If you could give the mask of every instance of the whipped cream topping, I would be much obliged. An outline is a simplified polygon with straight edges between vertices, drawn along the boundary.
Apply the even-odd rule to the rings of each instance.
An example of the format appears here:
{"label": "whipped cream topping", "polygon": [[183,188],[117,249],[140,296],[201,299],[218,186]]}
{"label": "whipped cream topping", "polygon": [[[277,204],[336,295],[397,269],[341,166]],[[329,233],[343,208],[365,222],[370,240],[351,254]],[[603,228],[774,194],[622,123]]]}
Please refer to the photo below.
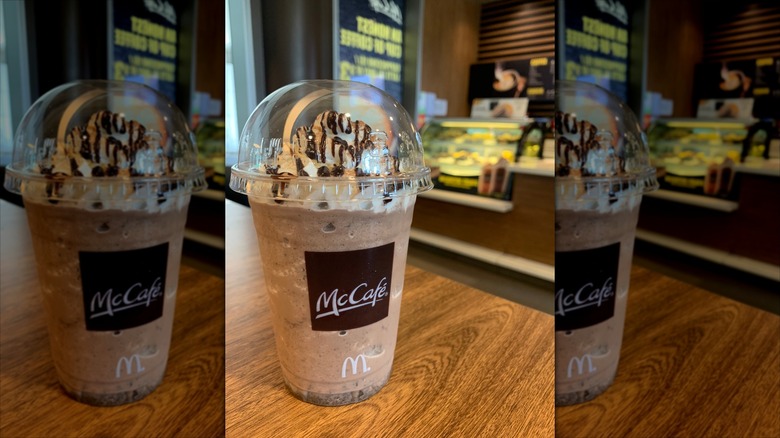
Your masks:
{"label": "whipped cream topping", "polygon": [[578,121],[575,115],[558,111],[555,115],[556,143],[556,176],[612,176],[625,174],[625,160],[615,149],[612,144],[613,136],[611,132],[597,129],[598,127],[586,120]]}
{"label": "whipped cream topping", "polygon": [[108,111],[100,111],[91,115],[84,126],[74,126],[63,141],[57,141],[55,148],[49,152],[50,157],[49,165],[41,165],[39,170],[41,174],[54,176],[99,177],[159,176],[174,174],[173,161],[164,155],[160,133],[150,132],[139,122],[125,119],[124,115]]}
{"label": "whipped cream topping", "polygon": [[383,176],[397,173],[399,165],[397,157],[391,156],[387,144],[387,135],[383,132],[373,132],[370,126],[359,120],[352,120],[349,115],[330,110],[318,114],[311,126],[301,126],[295,131],[291,144],[285,142],[278,153],[276,166],[266,166],[266,173],[273,175],[305,176],[314,177],[372,176]]}
{"label": "whipped cream topping", "polygon": [[[163,178],[176,175],[173,158],[165,155],[163,133],[147,131],[145,126],[134,120],[126,120],[122,114],[104,110],[92,114],[84,125],[75,126],[60,139],[44,145],[41,159],[31,170],[44,176],[40,179],[26,178],[20,182],[20,191],[24,194],[26,202],[38,202],[52,205],[63,204],[96,211],[102,210],[145,211],[151,213],[187,208],[191,188],[188,181]],[[164,177],[157,180],[137,181],[129,177]]]}
{"label": "whipped cream topping", "polygon": [[642,149],[642,140],[633,135],[626,134],[615,147],[613,132],[606,130],[602,130],[587,120],[577,120],[576,115],[557,111],[555,117],[556,141],[556,210],[590,210],[608,213],[637,208],[644,192],[655,190],[658,185],[655,175],[655,171],[647,162],[647,156]]}

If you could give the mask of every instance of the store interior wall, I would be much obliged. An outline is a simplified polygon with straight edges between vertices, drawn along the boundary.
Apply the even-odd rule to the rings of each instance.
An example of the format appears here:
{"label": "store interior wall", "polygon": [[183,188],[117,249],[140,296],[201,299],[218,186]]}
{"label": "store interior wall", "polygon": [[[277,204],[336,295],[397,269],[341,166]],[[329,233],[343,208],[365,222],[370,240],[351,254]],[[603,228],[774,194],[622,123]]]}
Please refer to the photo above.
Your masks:
{"label": "store interior wall", "polygon": [[[435,93],[437,97],[448,101],[447,117],[469,117],[471,104],[468,99],[468,91],[470,66],[475,63],[513,59],[528,59],[536,57],[555,57],[555,0],[520,0],[498,1],[472,0],[425,0],[423,24],[421,90]],[[529,106],[529,115],[547,117],[553,114],[553,102],[532,102]]]}
{"label": "store interior wall", "polygon": [[[490,63],[505,60],[515,60],[539,58],[555,58],[556,27],[556,6],[554,0],[507,0],[503,1],[483,1],[481,7],[477,63]],[[554,114],[554,101],[532,99],[528,105],[528,116],[534,118],[552,118]]]}
{"label": "store interior wall", "polygon": [[[265,79],[265,91],[270,93],[283,86],[296,81],[308,79],[333,79],[334,32],[333,13],[333,2],[329,0],[312,2],[307,0],[294,0],[272,1],[264,0],[260,2],[262,21],[262,33],[253,34],[255,46],[262,46],[264,51]],[[259,102],[266,96],[258,96]],[[251,3],[255,8],[256,2]]]}
{"label": "store interior wall", "polygon": [[198,0],[197,4],[196,25],[197,50],[195,54],[194,75],[194,87],[196,91],[208,93],[212,98],[221,102],[220,115],[224,115],[225,89],[224,26],[225,6],[224,2],[204,0]]}
{"label": "store interior wall", "polygon": [[651,0],[649,8],[648,37],[648,55],[646,63],[647,77],[647,90],[660,93],[666,98],[674,101],[673,117],[692,117],[695,112],[692,100],[695,77],[694,72],[695,65],[702,61],[703,51],[702,20],[702,0],[685,1],[673,0]]}
{"label": "store interior wall", "polygon": [[[696,65],[700,63],[714,63],[780,56],[780,4],[776,1],[754,1],[714,4],[702,1],[648,0],[648,19],[646,73],[646,91],[658,92],[674,103],[672,118],[696,117],[697,105],[695,100]],[[648,229],[704,248],[744,257],[777,266],[778,250],[772,234],[756,237],[756,230],[776,229],[777,205],[760,201],[776,194],[776,178],[769,176],[744,176],[739,179],[739,208],[736,212],[727,213],[651,198],[643,201],[639,221],[639,229]],[[780,310],[776,281],[646,242],[637,241],[635,263],[722,295],[776,313]]]}
{"label": "store interior wall", "polygon": [[697,107],[694,100],[695,68],[697,63],[728,61],[765,57],[780,56],[780,4],[775,1],[753,1],[723,5],[715,7],[708,2],[693,0],[683,2],[676,0],[651,0],[649,4],[648,53],[646,65],[647,73],[647,90],[661,93],[663,97],[674,102],[672,117],[695,117]]}
{"label": "store interior wall", "polygon": [[425,0],[423,18],[422,58],[420,90],[435,93],[439,99],[444,99],[448,101],[447,117],[468,117],[470,110],[468,99],[468,86],[470,65],[477,61],[477,50],[479,35],[480,13],[481,0]]}
{"label": "store interior wall", "polygon": [[704,62],[711,62],[766,58],[780,55],[780,3],[776,0],[767,0],[755,1],[734,2],[720,8],[706,8],[702,10],[704,22]]}
{"label": "store interior wall", "polygon": [[96,2],[92,7],[84,8],[79,0],[48,1],[44,0],[29,0],[24,3],[27,28],[27,45],[29,52],[29,75],[32,101],[53,88],[67,82],[82,79],[106,79],[108,75],[108,21],[108,2]]}

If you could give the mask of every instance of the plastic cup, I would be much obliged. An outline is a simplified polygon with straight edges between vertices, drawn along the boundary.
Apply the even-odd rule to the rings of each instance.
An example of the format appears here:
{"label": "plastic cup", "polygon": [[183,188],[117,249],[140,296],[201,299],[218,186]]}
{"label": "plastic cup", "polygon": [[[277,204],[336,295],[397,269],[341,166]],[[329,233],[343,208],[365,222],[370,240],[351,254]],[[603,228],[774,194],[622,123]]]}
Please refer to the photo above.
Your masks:
{"label": "plastic cup", "polygon": [[60,383],[68,395],[81,402],[101,406],[119,405],[141,399],[160,385],[165,371],[171,338],[184,226],[191,192],[205,188],[202,169],[197,166],[197,152],[183,115],[168,99],[154,90],[139,84],[114,81],[78,81],[55,88],[36,101],[23,118],[16,133],[13,161],[6,171],[5,188],[22,195],[30,228],[49,333],[52,358]]}
{"label": "plastic cup", "polygon": [[313,404],[333,406],[361,402],[376,393],[387,383],[392,369],[398,326],[410,227],[417,193],[431,188],[430,170],[424,166],[421,140],[406,110],[386,93],[370,85],[343,81],[304,81],[285,86],[270,95],[254,110],[240,136],[239,163],[232,167],[230,188],[248,195],[257,234],[273,323],[276,347],[285,384],[295,397]]}
{"label": "plastic cup", "polygon": [[657,188],[655,170],[650,164],[646,138],[630,109],[609,92],[595,85],[579,82],[559,81],[556,86],[556,105],[558,109],[555,120],[556,146],[556,277],[555,281],[556,405],[561,406],[585,402],[606,391],[614,381],[620,357],[636,226],[643,193]]}

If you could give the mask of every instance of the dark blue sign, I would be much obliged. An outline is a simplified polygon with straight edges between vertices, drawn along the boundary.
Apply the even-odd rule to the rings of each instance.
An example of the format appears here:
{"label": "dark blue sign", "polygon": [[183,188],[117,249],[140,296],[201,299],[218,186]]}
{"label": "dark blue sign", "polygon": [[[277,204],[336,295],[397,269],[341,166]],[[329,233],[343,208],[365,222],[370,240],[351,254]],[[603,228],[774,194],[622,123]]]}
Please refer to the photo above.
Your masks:
{"label": "dark blue sign", "polygon": [[113,27],[110,34],[112,60],[109,69],[110,79],[131,81],[145,84],[161,92],[174,101],[176,96],[177,41],[179,28],[177,12],[169,0],[123,0],[113,2]]}
{"label": "dark blue sign", "polygon": [[402,98],[403,86],[403,49],[405,0],[339,0],[338,35],[338,58],[336,63],[337,79],[369,83],[387,92],[400,102]]}
{"label": "dark blue sign", "polygon": [[625,101],[627,97],[628,63],[629,36],[630,30],[629,16],[623,0],[582,0],[580,1],[565,1],[564,6],[564,26],[562,38],[558,41],[563,43],[563,62],[561,66],[561,77],[568,80],[577,80],[595,83],[608,89]]}

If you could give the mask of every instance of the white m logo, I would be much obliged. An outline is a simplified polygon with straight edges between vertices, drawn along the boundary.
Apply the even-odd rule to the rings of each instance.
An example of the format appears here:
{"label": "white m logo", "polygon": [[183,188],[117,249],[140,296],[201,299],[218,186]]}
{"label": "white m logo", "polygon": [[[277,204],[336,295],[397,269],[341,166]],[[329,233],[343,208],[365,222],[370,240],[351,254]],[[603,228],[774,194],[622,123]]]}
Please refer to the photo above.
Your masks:
{"label": "white m logo", "polygon": [[597,370],[593,365],[591,355],[589,354],[584,354],[581,358],[575,356],[571,358],[568,365],[567,375],[568,379],[572,377],[572,368],[576,362],[578,374],[581,375],[583,374],[583,366],[586,359],[588,363],[588,368],[587,372],[590,373]]}
{"label": "white m logo", "polygon": [[135,362],[135,373],[139,373],[145,370],[142,365],[140,358],[138,354],[135,354],[129,357],[122,357],[118,360],[116,368],[116,378],[120,378],[123,364],[127,375],[133,374],[133,365]]}
{"label": "white m logo", "polygon": [[341,377],[346,379],[347,371],[347,365],[351,363],[352,375],[356,375],[358,371],[358,361],[362,361],[362,373],[367,373],[365,372],[370,371],[370,367],[367,366],[367,362],[365,357],[363,354],[359,354],[358,356],[353,359],[352,357],[347,357],[343,363]]}

